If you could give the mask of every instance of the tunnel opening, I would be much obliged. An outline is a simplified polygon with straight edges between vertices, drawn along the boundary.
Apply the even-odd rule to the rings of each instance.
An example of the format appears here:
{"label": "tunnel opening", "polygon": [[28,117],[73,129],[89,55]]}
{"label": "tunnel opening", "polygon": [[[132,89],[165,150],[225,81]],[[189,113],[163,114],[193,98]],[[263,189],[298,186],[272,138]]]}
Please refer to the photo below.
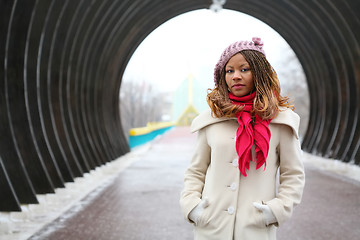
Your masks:
{"label": "tunnel opening", "polygon": [[[299,61],[294,52],[284,39],[273,29],[262,21],[241,12],[225,9],[215,12],[208,9],[202,9],[184,13],[165,22],[148,35],[139,45],[130,59],[124,72],[120,94],[120,106],[124,133],[129,135],[129,129],[145,126],[147,122],[166,121],[178,122],[189,105],[193,105],[197,113],[207,109],[206,96],[207,90],[214,87],[213,78],[213,69],[223,49],[230,43],[241,40],[249,40],[253,37],[261,37],[264,42],[264,48],[268,59],[276,71],[282,88],[282,95],[289,96],[295,107],[295,111],[301,116],[300,136],[302,140],[306,132],[309,116],[309,96],[305,74]],[[246,26],[242,29],[235,29],[233,25]]]}

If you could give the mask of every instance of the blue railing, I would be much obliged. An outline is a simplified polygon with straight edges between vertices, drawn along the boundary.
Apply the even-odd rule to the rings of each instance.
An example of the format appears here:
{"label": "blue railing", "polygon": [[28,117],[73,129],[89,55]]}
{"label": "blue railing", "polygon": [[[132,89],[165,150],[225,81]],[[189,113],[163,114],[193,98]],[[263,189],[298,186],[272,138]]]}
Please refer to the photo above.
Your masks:
{"label": "blue railing", "polygon": [[146,127],[130,129],[129,134],[129,142],[130,148],[133,148],[144,144],[152,140],[157,136],[162,134],[174,127],[176,125],[172,122],[151,122],[153,123],[148,123]]}

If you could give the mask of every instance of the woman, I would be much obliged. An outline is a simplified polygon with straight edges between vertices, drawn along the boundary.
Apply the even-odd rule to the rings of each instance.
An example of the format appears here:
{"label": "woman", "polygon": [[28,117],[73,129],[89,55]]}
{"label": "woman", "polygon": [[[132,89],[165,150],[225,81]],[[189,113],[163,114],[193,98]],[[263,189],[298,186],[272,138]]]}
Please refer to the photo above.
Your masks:
{"label": "woman", "polygon": [[252,38],[253,42],[243,41],[234,43],[225,49],[215,67],[214,75],[215,87],[212,91],[208,93],[207,100],[211,110],[202,113],[192,122],[191,132],[198,132],[197,146],[190,165],[185,173],[184,188],[181,194],[180,204],[185,217],[195,225],[195,240],[229,240],[233,239],[252,240],[276,239],[276,229],[291,217],[294,208],[301,200],[305,179],[303,164],[300,158],[301,151],[298,136],[299,116],[293,112],[287,98],[280,95],[280,86],[275,72],[267,60],[262,45],[261,38]]}

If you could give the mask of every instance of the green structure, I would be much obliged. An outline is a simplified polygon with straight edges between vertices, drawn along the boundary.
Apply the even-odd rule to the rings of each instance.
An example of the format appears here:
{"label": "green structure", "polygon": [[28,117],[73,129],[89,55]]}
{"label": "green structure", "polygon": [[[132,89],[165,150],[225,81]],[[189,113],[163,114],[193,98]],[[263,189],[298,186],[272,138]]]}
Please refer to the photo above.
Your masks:
{"label": "green structure", "polygon": [[173,107],[173,118],[176,122],[176,125],[181,126],[186,126],[190,125],[192,121],[199,113],[207,108],[206,99],[206,89],[201,87],[198,82],[194,79],[193,75],[189,74],[189,75],[181,84],[177,90],[174,94]]}

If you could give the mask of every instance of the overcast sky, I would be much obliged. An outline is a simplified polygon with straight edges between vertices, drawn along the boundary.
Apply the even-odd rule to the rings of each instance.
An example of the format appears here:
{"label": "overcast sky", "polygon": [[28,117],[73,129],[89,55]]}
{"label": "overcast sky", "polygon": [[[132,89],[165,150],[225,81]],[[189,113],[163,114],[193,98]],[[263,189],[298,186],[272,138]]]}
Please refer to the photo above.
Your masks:
{"label": "overcast sky", "polygon": [[270,62],[277,71],[281,59],[285,54],[295,55],[286,42],[279,34],[270,27],[261,21],[248,15],[238,12],[230,10],[223,10],[217,13],[205,9],[190,12],[180,15],[164,23],[150,34],[139,46],[133,55],[126,69],[123,79],[125,81],[144,81],[153,85],[161,91],[174,91],[189,74],[192,74],[197,81],[207,88],[213,86],[213,69],[223,50],[230,44],[236,41],[243,40],[251,40],[252,37],[261,37],[264,43],[264,49]]}

